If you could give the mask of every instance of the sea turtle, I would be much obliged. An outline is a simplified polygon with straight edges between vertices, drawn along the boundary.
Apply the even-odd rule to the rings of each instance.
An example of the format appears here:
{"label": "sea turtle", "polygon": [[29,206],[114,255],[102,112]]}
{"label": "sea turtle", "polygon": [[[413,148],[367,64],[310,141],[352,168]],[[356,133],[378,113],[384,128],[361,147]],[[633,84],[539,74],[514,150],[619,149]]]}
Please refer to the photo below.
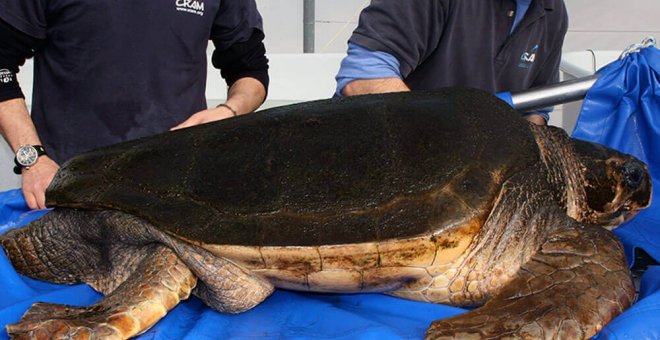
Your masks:
{"label": "sea turtle", "polygon": [[6,326],[9,335],[24,338],[128,338],[144,332],[192,292],[217,311],[237,313],[252,309],[278,288],[320,292],[381,292],[408,299],[464,306],[484,306],[455,317],[434,322],[427,331],[428,339],[447,336],[587,338],[631,304],[635,294],[620,244],[604,226],[615,226],[650,204],[651,185],[646,166],[636,159],[599,145],[571,139],[559,128],[532,126],[505,104],[485,92],[463,89],[447,89],[438,91],[374,95],[318,101],[287,106],[107,147],[76,157],[61,167],[47,193],[47,202],[54,210],[23,228],[12,230],[1,237],[2,246],[18,272],[34,278],[57,283],[85,282],[107,296],[89,308],[37,303],[17,323]]}

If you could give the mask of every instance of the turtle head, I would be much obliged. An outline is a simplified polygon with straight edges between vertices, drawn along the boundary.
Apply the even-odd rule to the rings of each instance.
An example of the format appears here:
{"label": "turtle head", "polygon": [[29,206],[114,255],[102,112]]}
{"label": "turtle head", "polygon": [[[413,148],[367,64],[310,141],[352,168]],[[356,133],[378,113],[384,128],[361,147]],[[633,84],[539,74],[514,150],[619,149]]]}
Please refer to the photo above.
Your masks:
{"label": "turtle head", "polygon": [[650,205],[652,189],[650,175],[646,164],[632,156],[621,153],[602,145],[574,139],[571,140],[579,169],[570,169],[570,171],[578,171],[579,180],[574,183],[576,192],[583,191],[583,202],[576,202],[573,210],[574,218],[579,221],[591,223],[610,228],[615,227],[635,216],[639,211]]}
{"label": "turtle head", "polygon": [[549,171],[550,181],[555,188],[560,188],[559,194],[569,216],[580,222],[595,224],[608,228],[613,228],[628,220],[650,205],[652,189],[651,178],[646,165],[636,158],[599,144],[570,138],[563,129],[550,126],[531,126],[543,160]]}

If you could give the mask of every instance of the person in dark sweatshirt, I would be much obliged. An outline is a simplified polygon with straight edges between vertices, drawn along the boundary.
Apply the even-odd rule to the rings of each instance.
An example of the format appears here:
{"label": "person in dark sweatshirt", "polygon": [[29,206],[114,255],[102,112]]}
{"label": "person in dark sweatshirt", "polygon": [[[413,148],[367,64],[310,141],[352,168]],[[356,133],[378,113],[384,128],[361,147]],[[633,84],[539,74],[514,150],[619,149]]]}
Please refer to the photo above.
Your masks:
{"label": "person in dark sweatshirt", "polygon": [[[420,0],[400,1],[374,0],[361,13],[358,25],[349,40],[347,54],[337,75],[337,96],[399,91],[426,90],[452,86],[476,88],[495,93],[506,91],[511,92],[554,83],[559,80],[559,67],[563,42],[568,26],[568,17],[563,0]],[[551,108],[525,113],[527,119],[538,124],[547,124]]]}
{"label": "person in dark sweatshirt", "polygon": [[[30,209],[45,208],[45,190],[61,164],[77,154],[107,145],[255,111],[265,100],[269,79],[261,17],[253,0],[154,0],[150,1],[0,0],[0,131],[16,154],[14,171],[22,176],[22,190]],[[215,108],[207,109],[205,94],[207,70],[207,48],[210,39],[215,46],[212,62],[228,85],[227,101]],[[34,78],[33,97],[30,115],[16,76],[20,66],[34,55]]]}

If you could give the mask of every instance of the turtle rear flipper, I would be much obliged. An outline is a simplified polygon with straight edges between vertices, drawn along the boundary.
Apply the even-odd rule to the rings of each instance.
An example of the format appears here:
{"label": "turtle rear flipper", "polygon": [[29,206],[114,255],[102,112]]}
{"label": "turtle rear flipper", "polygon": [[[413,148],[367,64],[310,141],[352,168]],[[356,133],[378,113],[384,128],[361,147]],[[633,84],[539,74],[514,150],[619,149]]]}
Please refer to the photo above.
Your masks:
{"label": "turtle rear flipper", "polygon": [[227,259],[215,256],[208,252],[176,239],[163,237],[163,242],[176,250],[181,260],[185,262],[199,280],[198,284],[193,294],[201,299],[208,306],[220,312],[234,314],[244,312],[251,309],[260,303],[273,293],[274,287],[271,283],[259,277],[253,275],[243,268]]}
{"label": "turtle rear flipper", "polygon": [[512,281],[482,307],[458,316],[433,322],[426,335],[428,339],[451,338],[482,338],[581,339],[589,338],[599,331],[604,325],[631,305],[635,296],[635,292],[621,246],[614,236],[602,228],[593,226],[580,226],[575,224],[550,235],[536,254],[524,265]]}
{"label": "turtle rear flipper", "polygon": [[125,339],[140,334],[152,326],[181,301],[188,298],[196,283],[196,278],[172,250],[164,246],[158,246],[151,254],[143,259],[130,277],[99,302],[89,307],[75,307],[53,304],[35,303],[24,315],[18,323],[6,325],[7,332],[11,337],[34,339],[105,338],[114,339]]}

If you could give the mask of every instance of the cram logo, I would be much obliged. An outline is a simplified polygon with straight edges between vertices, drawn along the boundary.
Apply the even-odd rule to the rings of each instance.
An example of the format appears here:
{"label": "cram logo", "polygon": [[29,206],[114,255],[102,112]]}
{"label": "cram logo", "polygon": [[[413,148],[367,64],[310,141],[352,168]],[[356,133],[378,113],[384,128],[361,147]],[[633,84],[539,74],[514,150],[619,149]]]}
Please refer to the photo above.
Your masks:
{"label": "cram logo", "polygon": [[518,67],[525,68],[529,68],[534,61],[536,56],[536,53],[539,47],[537,43],[529,52],[525,51],[521,54],[520,59],[518,66]]}
{"label": "cram logo", "polygon": [[194,0],[176,0],[176,5],[177,11],[181,11],[195,14],[203,16],[204,12],[204,4],[202,1]]}
{"label": "cram logo", "polygon": [[14,79],[14,73],[7,69],[0,69],[0,83],[2,84],[6,84],[11,83]]}

